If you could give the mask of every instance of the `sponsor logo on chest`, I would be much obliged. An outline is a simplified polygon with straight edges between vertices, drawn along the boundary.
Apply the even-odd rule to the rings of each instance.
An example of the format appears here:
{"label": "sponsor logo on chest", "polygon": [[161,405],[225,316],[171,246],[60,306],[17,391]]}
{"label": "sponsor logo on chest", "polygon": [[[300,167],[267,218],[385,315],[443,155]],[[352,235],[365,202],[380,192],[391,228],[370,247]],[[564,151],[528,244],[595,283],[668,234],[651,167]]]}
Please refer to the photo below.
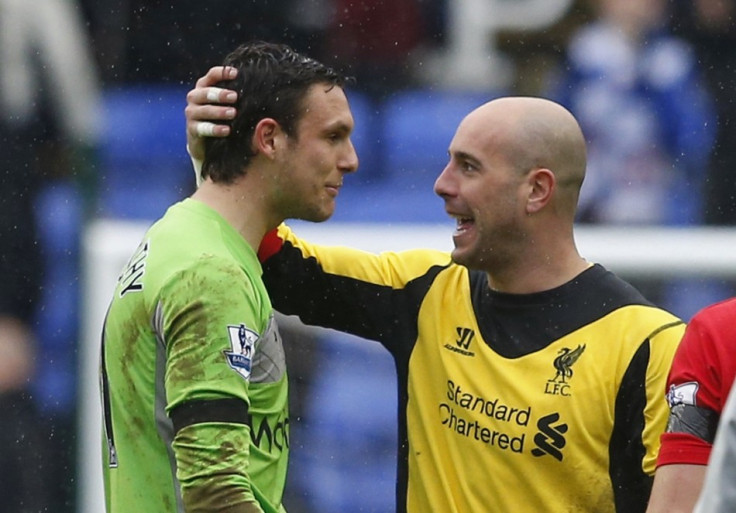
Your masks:
{"label": "sponsor logo on chest", "polygon": [[475,352],[470,349],[475,338],[475,331],[470,328],[458,326],[456,330],[457,335],[454,339],[453,343],[445,343],[444,348],[459,354],[472,357],[475,356]]}

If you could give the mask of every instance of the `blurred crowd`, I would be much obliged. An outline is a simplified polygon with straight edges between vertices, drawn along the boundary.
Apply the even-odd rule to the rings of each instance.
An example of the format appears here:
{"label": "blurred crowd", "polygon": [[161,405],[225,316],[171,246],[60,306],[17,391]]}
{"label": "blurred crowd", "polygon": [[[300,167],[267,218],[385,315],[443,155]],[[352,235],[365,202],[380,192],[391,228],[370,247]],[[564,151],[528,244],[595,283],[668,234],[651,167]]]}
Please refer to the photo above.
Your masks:
{"label": "blurred crowd", "polygon": [[[75,512],[76,359],[79,346],[81,233],[85,222],[99,215],[116,215],[98,199],[120,184],[110,177],[110,139],[116,133],[139,133],[138,147],[155,146],[156,132],[143,137],[144,125],[121,126],[109,115],[114,101],[130,97],[134,91],[158,91],[148,104],[152,109],[170,94],[174,99],[171,132],[157,134],[181,144],[177,154],[159,152],[156,163],[174,177],[158,185],[168,190],[167,200],[186,195],[194,185],[183,145],[185,93],[209,67],[216,64],[238,43],[258,38],[285,42],[358,78],[353,90],[377,117],[402,90],[440,95],[431,67],[451,57],[454,43],[449,33],[455,2],[444,0],[220,0],[213,2],[143,0],[42,0],[0,0],[0,101],[2,105],[0,169],[0,267],[4,279],[0,291],[0,498],[0,512]],[[578,117],[589,143],[589,169],[581,200],[581,223],[639,225],[736,225],[736,107],[730,95],[736,80],[736,0],[572,0],[564,15],[537,30],[496,27],[489,48],[506,62],[504,79],[492,85],[481,82],[463,86],[480,95],[517,94],[546,96],[563,103]],[[339,490],[359,491],[370,511],[391,510],[394,440],[374,415],[345,429],[339,418],[362,418],[348,410],[361,404],[373,409],[364,384],[344,388],[342,397],[329,398],[334,389],[311,370],[319,360],[330,380],[352,374],[330,356],[341,351],[354,361],[372,357],[357,348],[286,326],[287,335],[306,339],[290,370],[295,379],[294,466],[290,488],[295,511],[349,511]],[[730,283],[659,283],[657,291],[685,319],[705,304],[687,304],[665,295],[698,286],[715,302],[733,290]],[[377,168],[360,171],[375,178],[374,189],[390,184],[393,170],[375,155],[390,142],[375,136],[360,156]],[[318,447],[319,440],[342,447],[329,458],[340,465],[320,474],[320,460],[335,446]],[[393,368],[380,362],[372,368],[382,387],[392,379]],[[356,468],[350,465],[370,452],[374,460]],[[319,401],[311,401],[306,388],[320,389]],[[319,474],[323,487],[300,478]],[[331,421],[328,408],[347,410]],[[386,499],[370,486],[378,481]],[[346,399],[344,390],[356,390],[355,397]],[[340,484],[352,478],[353,488]],[[393,404],[383,404],[391,416]],[[131,114],[127,103],[119,110]]]}

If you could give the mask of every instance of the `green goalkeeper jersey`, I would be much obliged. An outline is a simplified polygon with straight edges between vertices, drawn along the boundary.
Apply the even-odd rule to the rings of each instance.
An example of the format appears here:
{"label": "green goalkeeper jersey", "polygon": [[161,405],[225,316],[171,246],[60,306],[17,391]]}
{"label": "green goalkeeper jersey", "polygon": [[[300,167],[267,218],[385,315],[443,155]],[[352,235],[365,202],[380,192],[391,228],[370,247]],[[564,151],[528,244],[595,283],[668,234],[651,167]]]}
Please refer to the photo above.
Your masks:
{"label": "green goalkeeper jersey", "polygon": [[120,275],[104,325],[101,358],[101,383],[104,413],[103,454],[107,513],[220,512],[284,512],[281,502],[288,460],[288,417],[287,378],[282,343],[274,321],[272,307],[261,279],[262,271],[255,252],[233,228],[212,209],[194,200],[188,199],[171,207],[149,230]]}

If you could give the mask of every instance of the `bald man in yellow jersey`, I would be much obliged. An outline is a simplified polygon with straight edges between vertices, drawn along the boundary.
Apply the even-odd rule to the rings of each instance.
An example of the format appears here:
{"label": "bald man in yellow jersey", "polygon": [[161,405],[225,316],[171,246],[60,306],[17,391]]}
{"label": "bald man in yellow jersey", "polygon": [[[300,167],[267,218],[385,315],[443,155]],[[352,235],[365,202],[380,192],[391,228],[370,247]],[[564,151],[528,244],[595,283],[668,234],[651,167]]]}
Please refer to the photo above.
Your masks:
{"label": "bald man in yellow jersey", "polygon": [[[397,503],[398,512],[644,512],[649,497],[655,460],[668,412],[663,393],[670,364],[684,329],[683,321],[649,303],[637,290],[599,265],[585,260],[576,249],[572,227],[586,165],[585,141],[575,118],[561,106],[545,99],[512,97],[493,100],[472,111],[459,126],[449,148],[450,161],[435,182],[435,192],[444,199],[446,212],[458,221],[451,255],[427,249],[375,255],[347,248],[321,247],[299,239],[285,225],[265,239],[260,251],[266,286],[278,311],[298,315],[307,323],[338,329],[381,342],[395,357],[399,381],[399,443]],[[195,158],[198,141],[191,136],[198,121],[218,119],[219,112],[205,105],[206,83],[191,94],[188,131]]]}

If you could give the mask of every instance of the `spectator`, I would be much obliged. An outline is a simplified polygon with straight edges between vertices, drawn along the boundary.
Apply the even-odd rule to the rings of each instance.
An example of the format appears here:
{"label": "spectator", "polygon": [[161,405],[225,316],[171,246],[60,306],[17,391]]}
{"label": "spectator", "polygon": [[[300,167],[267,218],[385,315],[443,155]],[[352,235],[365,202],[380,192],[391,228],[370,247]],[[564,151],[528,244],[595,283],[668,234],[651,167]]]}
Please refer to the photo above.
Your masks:
{"label": "spectator", "polygon": [[[702,223],[703,216],[704,173],[714,140],[716,117],[694,51],[688,42],[671,34],[667,25],[669,4],[664,0],[592,0],[596,18],[573,35],[567,51],[567,62],[553,94],[579,118],[589,142],[589,179],[582,189],[579,222],[619,224],[689,225]],[[683,278],[656,283],[643,280],[638,283],[656,303],[686,319],[704,305],[731,295],[733,291],[714,281]]]}
{"label": "spectator", "polygon": [[677,32],[690,41],[693,45],[713,98],[718,119],[716,131],[717,135],[715,146],[710,158],[706,174],[704,210],[704,221],[709,224],[722,225],[736,225],[736,148],[733,143],[736,138],[736,104],[733,100],[732,90],[736,81],[736,3],[732,0],[683,0],[674,3],[678,7],[675,25]]}
{"label": "spectator", "polygon": [[[54,230],[64,213],[44,210],[47,193],[75,189],[74,178],[89,179],[91,164],[89,158],[96,141],[99,99],[96,69],[91,58],[84,28],[74,2],[51,0],[38,3],[15,0],[0,0],[0,106],[4,115],[0,119],[0,139],[4,145],[0,164],[0,270],[5,281],[0,289],[0,370],[0,488],[0,511],[16,513],[48,511],[71,512],[73,507],[74,475],[72,471],[74,449],[74,356],[76,349],[76,302],[61,304],[50,292],[56,290],[49,280],[57,269],[49,265],[50,242],[45,235]],[[58,306],[64,309],[63,326],[46,315]],[[70,289],[79,279],[77,266],[63,277]],[[67,240],[67,244],[75,248],[79,240]],[[43,231],[35,224],[40,215]]]}
{"label": "spectator", "polygon": [[667,29],[667,3],[663,0],[594,0],[598,18],[574,34],[567,50],[567,62],[560,74],[553,94],[578,117],[589,142],[589,178],[581,192],[579,220],[596,223],[651,224],[695,224],[702,220],[703,169],[710,153],[714,137],[715,119],[711,101],[705,91],[692,47],[685,41],[672,36]]}
{"label": "spectator", "polygon": [[323,34],[330,10],[331,0],[311,0],[307,6],[302,0],[276,0],[260,1],[218,0],[214,2],[201,2],[193,0],[166,1],[160,0],[85,0],[86,8],[96,43],[97,57],[101,65],[106,83],[113,84],[150,82],[189,83],[203,71],[202,64],[218,59],[239,43],[259,39],[278,40],[320,59],[323,51]]}
{"label": "spectator", "polygon": [[414,78],[410,54],[429,38],[426,31],[422,7],[417,0],[334,0],[334,18],[328,28],[326,36],[329,43],[327,50],[334,55],[343,66],[357,77],[357,87],[377,100],[394,91],[413,85]]}
{"label": "spectator", "polygon": [[0,291],[0,412],[0,509],[0,513],[36,513],[50,507],[49,485],[59,478],[51,475],[44,463],[48,454],[46,426],[42,423],[36,402],[31,397],[31,384],[34,371],[36,344],[33,332],[33,314],[37,306],[42,278],[42,266],[35,228],[32,204],[38,178],[34,170],[34,154],[23,144],[27,140],[21,133],[9,130],[4,121],[0,126],[0,138],[4,148],[0,155],[0,271],[4,281]]}

